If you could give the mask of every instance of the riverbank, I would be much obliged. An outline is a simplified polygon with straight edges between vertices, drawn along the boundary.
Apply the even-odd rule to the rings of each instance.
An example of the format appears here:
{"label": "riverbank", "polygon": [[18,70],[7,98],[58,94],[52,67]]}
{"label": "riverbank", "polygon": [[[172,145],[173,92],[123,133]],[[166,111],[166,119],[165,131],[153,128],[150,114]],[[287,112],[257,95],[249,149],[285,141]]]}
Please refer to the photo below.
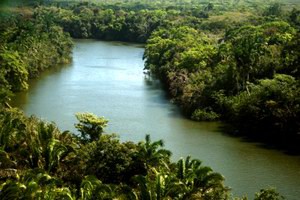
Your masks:
{"label": "riverbank", "polygon": [[58,69],[50,70],[37,79],[32,81],[29,90],[16,96],[14,105],[18,106],[28,115],[35,115],[49,121],[54,121],[61,130],[69,130],[77,132],[73,125],[76,121],[74,113],[88,111],[110,119],[105,133],[119,133],[121,142],[129,141],[138,142],[143,140],[145,134],[150,134],[153,140],[163,139],[166,148],[173,152],[171,159],[174,162],[181,158],[190,155],[194,158],[200,158],[204,165],[208,165],[214,170],[225,176],[225,184],[233,188],[232,193],[236,196],[248,195],[250,200],[259,189],[274,186],[283,195],[290,199],[297,199],[299,180],[299,172],[300,160],[298,156],[287,155],[277,150],[265,148],[260,143],[246,141],[239,137],[230,137],[223,128],[223,124],[218,122],[198,122],[192,121],[183,116],[176,104],[171,104],[168,97],[159,80],[145,77],[143,73],[144,63],[142,59],[144,49],[135,45],[116,42],[108,42],[92,40],[76,40],[73,52],[73,62]]}
{"label": "riverbank", "polygon": [[[156,8],[150,10],[138,9],[134,7],[123,8],[116,5],[109,9],[104,5],[97,5],[86,3],[76,5],[60,7],[59,6],[37,7],[32,16],[61,27],[74,38],[93,38],[103,40],[117,40],[146,43],[146,51],[144,57],[146,64],[145,68],[149,70],[164,82],[173,102],[177,103],[189,118],[198,121],[204,121],[223,120],[234,125],[241,132],[254,139],[259,132],[262,138],[269,138],[268,142],[277,141],[291,141],[292,150],[299,145],[292,145],[299,140],[299,86],[297,67],[299,35],[296,16],[298,10],[285,11],[290,19],[286,19],[279,13],[271,13],[273,4],[262,13],[258,22],[253,25],[251,12],[239,16],[233,27],[217,26],[214,20],[222,20],[217,11],[223,8],[204,7],[204,11],[199,16],[192,12],[173,10],[178,12]],[[30,76],[35,76],[42,66],[48,66],[44,59],[37,62],[28,61],[28,65],[36,66],[29,69]],[[13,91],[21,90],[26,88],[26,72],[17,89],[13,87]],[[60,49],[59,53],[63,53],[62,57],[67,58],[71,48],[66,44],[67,49]],[[46,57],[51,61],[55,60],[55,50],[52,54],[38,55],[38,57]],[[55,44],[67,43],[61,41],[55,41]],[[249,41],[249,52],[247,48],[247,41]],[[183,21],[178,20],[182,15]],[[43,63],[40,67],[37,63]],[[269,20],[268,16],[274,20]]]}
{"label": "riverbank", "polygon": [[[10,29],[7,22],[8,29],[3,30],[5,43],[1,57],[5,64],[1,83],[5,83],[5,87],[1,89],[1,101],[6,101],[8,93],[26,89],[28,77],[34,77],[47,67],[68,60],[71,49],[70,37],[62,32],[61,25],[65,31],[74,33],[73,37],[113,40],[117,38],[121,40],[142,42],[149,38],[145,56],[148,68],[159,75],[162,80],[167,80],[169,90],[176,102],[189,112],[195,120],[229,119],[238,124],[254,125],[259,128],[261,124],[274,129],[278,128],[279,133],[294,133],[297,129],[298,103],[297,70],[297,62],[298,35],[293,21],[287,22],[281,21],[271,22],[263,20],[245,32],[250,27],[232,27],[232,32],[228,34],[224,46],[217,42],[215,35],[208,34],[204,31],[216,31],[219,38],[224,27],[214,28],[199,20],[203,17],[185,11],[178,13],[168,10],[162,12],[137,10],[126,16],[123,12],[104,8],[94,10],[95,6],[88,4],[81,4],[69,10],[52,7],[40,7],[35,10],[34,19],[23,27],[21,22],[14,25],[18,29]],[[183,118],[177,111],[177,107],[173,105],[169,108],[169,99],[155,98],[165,92],[152,86],[158,80],[145,79],[142,74],[143,63],[138,65],[140,72],[126,70],[134,65],[129,61],[130,55],[120,59],[111,56],[113,47],[108,46],[100,51],[110,53],[104,57],[97,57],[89,63],[85,59],[78,74],[70,67],[62,68],[61,72],[68,71],[73,73],[57,78],[57,84],[44,88],[45,92],[40,105],[34,108],[46,114],[62,115],[49,120],[66,124],[66,118],[71,116],[69,126],[73,129],[74,112],[92,110],[98,107],[106,107],[113,115],[122,117],[117,121],[111,121],[126,130],[116,131],[124,134],[124,138],[130,135],[140,142],[146,133],[134,134],[138,132],[157,132],[155,136],[160,139],[163,134],[165,141],[172,141],[171,145],[178,157],[194,154],[212,163],[213,169],[225,169],[231,177],[237,176],[236,171],[228,161],[235,162],[247,158],[240,170],[242,174],[247,173],[245,180],[250,179],[259,167],[250,163],[255,160],[251,156],[247,157],[242,152],[248,152],[247,148],[256,149],[246,145],[237,149],[238,143],[224,144],[230,138],[220,137],[219,124],[212,125],[212,131],[200,133],[202,129],[215,123],[195,123]],[[243,58],[235,47],[244,47],[244,39],[251,39],[253,35],[259,35],[266,43],[256,40],[259,49],[265,53],[253,58],[255,61],[267,61],[260,63],[266,67],[261,71],[253,70],[252,62],[241,65],[239,58]],[[265,165],[277,165],[284,160],[263,162],[265,158],[257,156],[261,165],[260,169],[266,175],[261,183],[264,188],[271,178],[274,186],[279,184],[284,193],[299,184],[291,178],[288,182],[283,182],[283,177],[273,178],[273,171],[266,173]],[[268,71],[273,64],[269,56],[278,47],[280,55],[294,58],[284,63],[284,67],[275,72]],[[241,188],[247,190],[244,194],[250,190],[257,191],[257,181],[262,174],[253,179],[253,189],[248,183]],[[130,60],[141,63],[142,51]],[[290,165],[297,166],[292,157],[285,167],[293,169]],[[235,181],[232,186],[239,189],[244,181]],[[269,29],[278,31],[274,37],[269,38]],[[73,106],[79,106],[74,110],[62,112],[64,107],[69,108]],[[143,85],[136,85],[136,81],[148,84],[145,91]],[[56,103],[58,98],[61,104],[44,104],[49,100]],[[36,98],[42,92],[37,83]],[[97,47],[92,45],[91,55],[95,54]],[[293,199],[297,194],[291,192],[288,196]],[[206,150],[198,154],[200,145]],[[160,107],[167,107],[164,113],[160,112]],[[50,82],[55,76],[45,77]],[[87,97],[84,102],[80,102],[81,97]],[[50,35],[42,34],[45,29],[48,34],[51,29]],[[80,62],[80,54],[74,62]],[[97,114],[103,115],[101,108]],[[233,156],[240,153],[243,157]],[[38,104],[28,103],[32,107]],[[187,134],[185,127],[191,130]],[[276,169],[286,170],[282,166]],[[294,177],[298,171],[292,171]],[[135,127],[129,134],[130,127]],[[94,91],[105,91],[100,94]],[[268,136],[272,140],[277,137]],[[235,138],[239,143],[241,138]],[[274,170],[278,175],[280,170]],[[256,120],[257,116],[263,121]],[[46,106],[48,111],[42,110]],[[178,130],[178,135],[173,137]],[[159,26],[159,30],[153,33]],[[152,56],[150,60],[147,54]],[[286,160],[289,156],[283,156]],[[22,45],[17,45],[23,41]],[[65,86],[68,90],[64,91]]]}

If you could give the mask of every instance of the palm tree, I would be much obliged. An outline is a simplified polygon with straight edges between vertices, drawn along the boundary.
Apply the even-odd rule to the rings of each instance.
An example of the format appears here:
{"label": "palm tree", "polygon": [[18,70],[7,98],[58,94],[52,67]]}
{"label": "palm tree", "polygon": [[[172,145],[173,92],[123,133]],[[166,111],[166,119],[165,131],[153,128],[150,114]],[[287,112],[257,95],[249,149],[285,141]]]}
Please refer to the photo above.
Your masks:
{"label": "palm tree", "polygon": [[89,175],[82,180],[80,188],[80,200],[98,200],[119,199],[123,199],[138,200],[138,198],[136,194],[131,187],[130,187],[126,185],[120,185],[104,184],[98,179],[95,176]]}
{"label": "palm tree", "polygon": [[143,176],[139,175],[135,177],[135,181],[136,181],[138,185],[137,196],[140,197],[139,199],[147,200],[151,200],[152,198],[151,190],[149,185],[150,183],[146,176]]}
{"label": "palm tree", "polygon": [[4,183],[0,186],[0,199],[6,200],[23,199],[58,199],[71,200],[75,199],[74,196],[68,188],[64,187],[58,187],[60,180],[49,175],[42,170],[38,169],[39,170],[30,170],[23,176],[18,180],[9,180]]}
{"label": "palm tree", "polygon": [[175,199],[182,197],[185,193],[186,188],[184,184],[170,171],[166,170],[157,171],[153,166],[147,176],[143,176],[139,175],[135,177],[135,181],[137,182],[138,186],[136,192],[137,196],[141,199],[150,200]]}
{"label": "palm tree", "polygon": [[156,166],[167,167],[167,164],[171,161],[169,161],[171,154],[172,153],[168,150],[161,148],[165,145],[164,144],[162,140],[154,141],[156,142],[151,142],[150,135],[146,135],[145,140],[145,142],[140,142],[138,145],[140,149],[139,152],[139,157],[143,160],[145,164],[147,169],[148,169],[152,166]]}
{"label": "palm tree", "polygon": [[47,123],[40,120],[35,117],[30,117],[26,125],[26,137],[19,151],[19,155],[23,156],[22,160],[24,160],[23,164],[27,165],[31,168],[42,168],[49,172],[56,172],[60,164],[70,153],[75,151],[76,146],[74,143],[75,139],[72,139],[71,134],[67,132],[61,133],[56,126],[52,123]]}
{"label": "palm tree", "polygon": [[0,174],[1,180],[5,180],[9,178],[17,178],[17,171],[16,169],[17,163],[11,159],[9,153],[8,153],[0,148],[0,170],[1,170]]}
{"label": "palm tree", "polygon": [[189,155],[185,160],[182,158],[178,161],[177,166],[177,176],[187,187],[187,191],[184,197],[190,199],[198,197],[212,199],[216,198],[219,199],[227,199],[227,194],[228,188],[224,186],[224,178],[221,174],[213,172],[213,171],[210,167],[202,166],[200,160],[196,159],[191,159]]}
{"label": "palm tree", "polygon": [[15,147],[16,143],[17,143],[21,140],[24,135],[24,133],[25,119],[23,115],[19,110],[15,109],[2,109],[0,112],[0,145],[2,149],[8,151],[12,151]]}
{"label": "palm tree", "polygon": [[88,175],[90,176],[86,176],[84,180],[82,181],[80,191],[81,198],[79,199],[86,200],[91,200],[98,199],[96,200],[109,199],[113,199],[113,197],[115,194],[112,187],[107,184],[104,184],[98,179],[94,176]]}

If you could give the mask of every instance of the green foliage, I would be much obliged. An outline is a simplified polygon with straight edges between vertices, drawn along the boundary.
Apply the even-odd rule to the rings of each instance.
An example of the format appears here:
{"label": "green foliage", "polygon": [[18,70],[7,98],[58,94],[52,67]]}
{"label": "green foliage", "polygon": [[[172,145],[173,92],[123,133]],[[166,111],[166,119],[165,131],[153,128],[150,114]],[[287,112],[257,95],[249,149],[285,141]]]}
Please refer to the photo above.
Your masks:
{"label": "green foliage", "polygon": [[160,10],[156,10],[152,11],[145,9],[134,11],[128,11],[120,9],[103,8],[99,6],[81,5],[78,5],[62,9],[54,7],[42,7],[36,10],[36,15],[44,18],[51,15],[53,22],[59,25],[74,38],[91,38],[109,40],[117,40],[139,42],[145,42],[149,37],[153,30],[165,23],[164,20],[166,17],[166,11]]}
{"label": "green foliage", "polygon": [[20,136],[21,136],[25,126],[25,119],[21,112],[16,109],[12,109],[8,112],[5,110],[1,110],[0,115],[1,130],[0,131],[0,145],[3,150],[6,150],[13,149],[16,145],[18,141]]}
{"label": "green foliage", "polygon": [[300,34],[298,31],[298,34],[290,41],[284,45],[284,47],[281,56],[283,60],[283,62],[282,66],[278,69],[280,73],[290,74],[299,80],[300,76]]}
{"label": "green foliage", "polygon": [[113,190],[111,186],[104,184],[98,179],[96,177],[89,175],[90,176],[86,176],[82,181],[80,187],[80,195],[82,200],[96,199],[98,200],[110,199],[114,197]]}
{"label": "green foliage", "polygon": [[1,74],[0,78],[1,87],[3,87],[11,90],[15,92],[27,89],[28,85],[27,83],[28,79],[28,73],[25,66],[18,53],[18,52],[9,51],[5,50],[1,50],[0,53],[0,74]]}
{"label": "green foliage", "polygon": [[229,51],[227,56],[228,60],[226,62],[234,68],[234,74],[233,75],[236,81],[236,85],[235,87],[237,91],[244,90],[246,89],[247,82],[252,82],[260,78],[271,77],[276,73],[282,63],[280,54],[284,44],[290,41],[295,37],[295,31],[288,23],[279,21],[275,22],[266,23],[260,26],[242,26],[242,27],[228,32],[226,36],[229,44]]}
{"label": "green foliage", "polygon": [[69,189],[65,187],[61,187],[60,184],[61,181],[56,178],[49,175],[41,170],[28,170],[24,176],[22,176],[20,180],[9,180],[4,183],[0,186],[1,191],[0,194],[0,198],[5,200],[16,199],[60,199],[71,200],[75,199],[73,195]]}
{"label": "green foliage", "polygon": [[165,145],[164,144],[162,140],[154,141],[156,142],[151,142],[150,135],[146,135],[145,140],[145,142],[140,142],[138,145],[138,152],[139,150],[138,157],[145,163],[146,163],[147,168],[151,167],[162,166],[167,165],[169,161],[171,154],[172,153],[168,150],[161,148]]}
{"label": "green foliage", "polygon": [[[298,109],[299,92],[296,88],[299,80],[299,32],[293,24],[287,23],[284,18],[263,18],[258,21],[247,21],[246,25],[237,24],[226,30],[222,29],[226,34],[218,41],[212,38],[213,31],[209,33],[204,33],[189,26],[181,26],[161,28],[153,32],[147,42],[144,55],[145,61],[145,68],[157,76],[165,83],[172,98],[194,120],[204,120],[208,121],[220,119],[226,119],[246,131],[248,127],[272,130],[275,134],[280,133],[294,141],[299,130],[299,124],[295,118],[299,118]],[[291,77],[294,81],[283,88],[276,82],[283,76]],[[266,79],[275,80],[271,83],[277,90],[266,85]],[[295,24],[297,12],[293,9],[291,16]],[[275,94],[272,98],[266,93]]]}
{"label": "green foliage", "polygon": [[84,153],[88,159],[86,162],[86,169],[88,174],[93,174],[106,183],[118,183],[121,181],[125,181],[130,172],[128,169],[133,163],[132,159],[133,155],[136,151],[135,147],[126,144],[121,144],[119,140],[113,135],[102,135],[99,140],[88,144],[86,146],[84,149]]}
{"label": "green foliage", "polygon": [[230,114],[237,123],[251,125],[252,129],[257,128],[265,127],[272,130],[276,130],[282,132],[287,131],[291,133],[299,131],[299,126],[297,122],[300,112],[299,108],[300,98],[300,92],[298,84],[292,76],[278,74],[272,79],[265,79],[260,81],[259,84],[255,85],[254,84],[249,86],[249,92],[243,92],[229,100],[230,104],[229,106],[232,110]]}
{"label": "green foliage", "polygon": [[213,171],[210,167],[202,166],[201,161],[196,159],[192,159],[189,155],[186,159],[181,158],[177,163],[177,176],[184,184],[188,186],[186,189],[186,193],[184,198],[189,199],[195,199],[199,198],[208,199],[228,199],[228,192],[229,188],[225,187],[223,182],[225,178],[221,174],[213,172]]}
{"label": "green foliage", "polygon": [[219,115],[216,113],[212,111],[200,110],[202,109],[196,109],[192,114],[191,118],[194,120],[199,121],[213,121],[219,118]]}
{"label": "green foliage", "polygon": [[263,189],[259,192],[255,194],[255,196],[254,200],[282,200],[285,198],[279,194],[274,188],[269,188],[271,189]]}
{"label": "green foliage", "polygon": [[80,122],[74,125],[81,134],[82,139],[85,140],[94,141],[99,140],[100,137],[103,132],[105,127],[107,126],[108,120],[107,120],[103,117],[98,117],[95,115],[91,113],[78,113],[76,114],[76,118]]}
{"label": "green foliage", "polygon": [[[0,172],[1,176],[0,185],[0,199],[7,199],[123,199],[195,199],[199,198],[208,199],[228,199],[228,189],[224,184],[224,179],[220,174],[213,172],[211,168],[202,166],[200,160],[193,160],[189,157],[185,160],[181,159],[177,164],[170,161],[171,152],[162,148],[163,144],[162,140],[151,142],[149,134],[144,141],[138,143],[126,142],[122,143],[115,135],[103,135],[96,141],[79,141],[75,135],[67,131],[61,133],[54,124],[50,124],[33,117],[27,118],[20,112],[16,110],[1,110],[3,121],[0,121],[0,132],[9,131],[10,138],[2,141],[0,148]],[[4,123],[11,126],[11,130],[4,126]],[[14,129],[18,130],[12,135]]]}
{"label": "green foliage", "polygon": [[[69,5],[59,2],[54,6],[40,6],[30,12],[14,16],[10,14],[0,19],[0,103],[9,107],[6,103],[12,93],[26,89],[28,78],[37,76],[41,71],[58,64],[70,61],[72,46],[71,38],[88,38],[142,42],[146,42],[145,53],[145,69],[156,75],[165,83],[173,100],[194,120],[206,120],[227,119],[241,129],[267,129],[298,142],[300,105],[299,76],[299,10],[293,9],[289,14],[286,6],[276,3],[269,6],[255,2],[214,2],[199,4],[184,2],[155,1],[151,3],[92,4],[88,2]],[[170,160],[171,152],[163,148],[163,140],[151,142],[149,134],[141,143],[122,142],[114,135],[103,135],[104,129],[107,125],[107,120],[89,113],[78,113],[76,116],[79,122],[74,125],[82,135],[79,137],[69,132],[60,132],[54,124],[41,121],[35,117],[26,117],[17,109],[4,109],[1,104],[0,117],[0,199],[171,199],[229,199],[229,193],[222,176],[208,167],[202,166],[200,161],[187,158],[174,163]],[[271,188],[257,192],[255,199],[283,199],[280,195]],[[271,140],[276,137],[273,133]]]}
{"label": "green foliage", "polygon": [[0,32],[0,89],[0,103],[8,102],[11,92],[16,92],[28,89],[28,78],[36,76],[42,71],[60,63],[65,63],[69,61],[72,47],[72,42],[69,36],[63,32],[62,28],[54,25],[50,16],[45,17],[35,16],[36,18],[25,19],[11,14],[7,17],[0,17],[0,23],[1,27]]}
{"label": "green foliage", "polygon": [[50,172],[56,172],[61,164],[67,160],[71,154],[77,148],[74,144],[75,140],[68,132],[61,133],[54,124],[51,124],[41,121],[34,117],[29,118],[25,118],[22,113],[14,109],[1,110],[1,122],[0,136],[1,148],[6,153],[2,152],[3,158],[9,159],[14,167],[27,169],[28,168],[40,168]]}
{"label": "green foliage", "polygon": [[293,9],[289,15],[289,19],[292,24],[298,27],[299,30],[300,24],[300,10],[295,8],[293,8]]}
{"label": "green foliage", "polygon": [[282,13],[282,5],[280,3],[276,2],[276,3],[271,4],[266,10],[264,14],[267,15],[276,16],[280,16]]}

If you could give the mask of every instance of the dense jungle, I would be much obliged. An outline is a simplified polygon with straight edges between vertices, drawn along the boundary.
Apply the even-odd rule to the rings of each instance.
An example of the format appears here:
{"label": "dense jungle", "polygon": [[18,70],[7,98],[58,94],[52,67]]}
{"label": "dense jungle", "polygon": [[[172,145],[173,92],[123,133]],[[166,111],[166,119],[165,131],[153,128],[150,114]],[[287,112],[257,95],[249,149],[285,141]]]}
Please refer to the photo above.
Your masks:
{"label": "dense jungle", "polygon": [[[35,79],[50,68],[72,62],[73,39],[94,39],[98,40],[132,42],[144,45],[145,74],[155,77],[162,82],[171,102],[177,105],[186,118],[197,121],[222,121],[230,126],[230,134],[253,139],[296,154],[300,153],[300,63],[300,4],[296,1],[260,1],[226,0],[204,1],[200,0],[156,1],[61,1],[42,0],[38,1],[3,1],[0,6],[0,199],[143,199],[147,200],[176,199],[247,199],[247,197],[236,197],[231,194],[230,187],[225,185],[223,176],[202,163],[199,159],[188,156],[175,161],[171,159],[172,152],[164,148],[164,140],[151,141],[151,135],[146,135],[144,142],[121,141],[117,135],[104,132],[109,120],[87,112],[77,113],[76,132],[60,130],[54,123],[45,121],[34,116],[26,116],[21,110],[10,105],[11,98],[17,93],[28,89],[30,79]],[[254,200],[270,200],[285,199],[273,188],[264,188],[255,194]]]}

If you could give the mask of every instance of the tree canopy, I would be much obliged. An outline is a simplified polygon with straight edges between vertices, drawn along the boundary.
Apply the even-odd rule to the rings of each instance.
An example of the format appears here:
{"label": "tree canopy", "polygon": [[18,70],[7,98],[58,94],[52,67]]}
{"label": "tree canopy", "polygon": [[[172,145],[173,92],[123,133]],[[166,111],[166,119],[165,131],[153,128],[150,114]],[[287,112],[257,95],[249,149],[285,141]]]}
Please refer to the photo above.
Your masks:
{"label": "tree canopy", "polygon": [[[148,134],[141,143],[121,142],[116,135],[103,134],[108,121],[104,118],[88,113],[78,113],[76,127],[81,134],[79,136],[68,131],[61,132],[53,123],[45,122],[33,116],[28,118],[20,111],[9,106],[8,102],[13,93],[28,89],[28,79],[38,76],[41,72],[58,64],[71,62],[72,38],[87,38],[145,43],[145,69],[164,83],[173,101],[179,105],[187,116],[194,120],[203,121],[222,120],[232,123],[241,133],[251,136],[256,135],[264,137],[269,141],[287,142],[286,146],[292,145],[299,149],[300,116],[299,63],[300,13],[299,6],[292,3],[288,4],[274,3],[270,4],[248,1],[190,1],[117,2],[109,1],[105,3],[91,2],[39,1],[20,1],[18,5],[29,6],[8,8],[8,12],[1,8],[0,19],[0,199],[171,199],[230,199],[230,189],[224,185],[224,177],[210,168],[202,165],[201,161],[187,157],[173,163],[170,158],[171,152],[163,148],[164,143],[160,140],[152,142]],[[283,199],[274,189],[264,189],[255,195],[255,199]]]}

